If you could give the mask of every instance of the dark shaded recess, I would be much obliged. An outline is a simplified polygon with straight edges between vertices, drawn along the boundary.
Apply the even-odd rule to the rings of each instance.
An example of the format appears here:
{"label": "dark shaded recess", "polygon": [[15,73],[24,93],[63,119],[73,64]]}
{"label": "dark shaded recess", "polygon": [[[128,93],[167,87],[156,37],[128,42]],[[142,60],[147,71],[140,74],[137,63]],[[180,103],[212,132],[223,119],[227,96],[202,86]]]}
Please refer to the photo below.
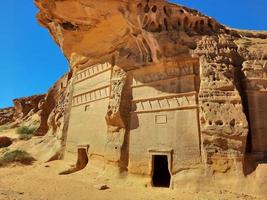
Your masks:
{"label": "dark shaded recess", "polygon": [[214,29],[211,19],[208,19],[208,24],[207,22],[208,27],[212,30],[214,30]]}
{"label": "dark shaded recess", "polygon": [[131,85],[133,84],[133,80],[131,78],[127,78],[127,79],[123,88],[122,93],[121,107],[120,109],[122,114],[121,116],[125,125],[126,125],[125,130],[124,140],[121,149],[121,153],[119,166],[121,172],[129,170],[127,169],[129,162],[129,151],[130,135],[131,115],[132,105],[131,103],[133,98],[132,95]]}
{"label": "dark shaded recess", "polygon": [[215,124],[218,126],[222,126],[223,125],[223,121],[222,120],[219,120],[215,121]]}
{"label": "dark shaded recess", "polygon": [[195,28],[197,32],[199,29],[199,21],[196,21],[195,24]]}
{"label": "dark shaded recess", "polygon": [[248,123],[248,133],[246,143],[246,148],[245,157],[243,163],[243,172],[245,176],[251,174],[254,170],[255,172],[256,166],[253,162],[254,162],[250,155],[252,151],[252,141],[251,128],[249,112],[248,105],[248,100],[245,90],[246,92],[246,89],[243,81],[245,80],[245,76],[243,71],[242,70],[242,65],[245,59],[238,54],[236,55],[235,64],[235,70],[234,77],[235,81],[237,84],[237,88],[241,97],[243,107],[243,111],[246,116]]}
{"label": "dark shaded recess", "polygon": [[179,19],[177,23],[178,24],[178,28],[181,27],[181,23]]}
{"label": "dark shaded recess", "polygon": [[168,23],[166,18],[164,18],[164,23],[166,31],[168,31],[169,30]]}
{"label": "dark shaded recess", "polygon": [[125,15],[125,11],[123,7],[120,6],[118,9],[118,11],[122,13],[124,15]]}
{"label": "dark shaded recess", "polygon": [[87,152],[89,151],[85,148],[78,148],[78,156],[77,161],[75,167],[72,168],[67,170],[60,173],[58,174],[61,175],[66,175],[74,173],[83,169],[87,166],[89,160],[88,157]]}
{"label": "dark shaded recess", "polygon": [[60,25],[64,28],[63,29],[71,31],[74,31],[78,29],[78,26],[71,24],[73,23],[67,22],[65,22]]}
{"label": "dark shaded recess", "polygon": [[188,17],[185,17],[184,19],[184,23],[183,24],[185,29],[188,27],[189,21]]}
{"label": "dark shaded recess", "polygon": [[237,79],[239,93],[241,97],[242,100],[243,110],[245,114],[249,124],[249,130],[247,139],[246,152],[250,153],[252,149],[252,145],[250,123],[250,119],[248,105],[248,100],[247,96],[245,92],[246,89],[244,85],[243,80],[245,80],[245,76],[241,68],[242,68],[242,64],[240,64],[241,67],[236,67],[235,70],[235,79]]}
{"label": "dark shaded recess", "polygon": [[150,7],[147,5],[149,4],[147,4],[144,9],[144,12],[147,13],[150,11]]}
{"label": "dark shaded recess", "polygon": [[168,167],[168,161],[167,156],[161,155],[157,155],[153,157],[153,172],[152,183],[154,187],[170,187],[170,182],[171,176]]}
{"label": "dark shaded recess", "polygon": [[146,54],[146,59],[145,60],[149,62],[153,62],[151,49],[150,48],[146,40],[143,38],[142,41],[145,47],[148,52],[148,54]]}
{"label": "dark shaded recess", "polygon": [[127,169],[129,162],[129,150],[130,136],[130,132],[128,129],[125,133],[124,137],[124,141],[121,148],[120,160],[119,164],[119,168],[120,172],[128,171],[128,167]]}
{"label": "dark shaded recess", "polygon": [[205,28],[204,24],[205,24],[203,19],[202,21],[201,19],[200,24],[200,31],[202,34],[205,30]]}
{"label": "dark shaded recess", "polygon": [[137,6],[138,9],[141,9],[142,7],[142,3],[139,3]]}
{"label": "dark shaded recess", "polygon": [[163,8],[164,13],[167,15],[167,10],[165,6]]}
{"label": "dark shaded recess", "polygon": [[154,14],[157,10],[157,6],[155,4],[152,8],[152,12],[154,12]]}
{"label": "dark shaded recess", "polygon": [[169,9],[164,6],[163,9],[164,12],[167,17],[171,17],[172,13],[172,9]]}

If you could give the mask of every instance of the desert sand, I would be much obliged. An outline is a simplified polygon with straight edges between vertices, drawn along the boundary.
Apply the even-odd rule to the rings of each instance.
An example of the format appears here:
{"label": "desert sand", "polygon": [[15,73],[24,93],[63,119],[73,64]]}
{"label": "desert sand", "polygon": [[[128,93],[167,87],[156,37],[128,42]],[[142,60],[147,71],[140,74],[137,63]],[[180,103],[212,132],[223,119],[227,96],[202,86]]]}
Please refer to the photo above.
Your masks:
{"label": "desert sand", "polygon": [[[209,191],[186,193],[181,192],[167,188],[147,188],[143,186],[138,186],[129,184],[124,184],[124,181],[118,179],[114,181],[108,177],[103,178],[98,170],[92,167],[92,166],[83,171],[68,175],[58,175],[58,172],[63,169],[66,164],[62,161],[56,161],[44,164],[37,163],[32,166],[18,166],[14,165],[0,170],[0,200],[7,200],[11,199],[22,200],[73,200],[77,199],[82,200],[160,200],[164,199],[165,200],[265,200],[262,198],[258,198],[251,196],[239,194],[235,194],[227,191]],[[95,185],[99,184],[98,178],[106,181],[100,182],[108,185],[109,189],[105,190],[99,190],[95,188]]]}

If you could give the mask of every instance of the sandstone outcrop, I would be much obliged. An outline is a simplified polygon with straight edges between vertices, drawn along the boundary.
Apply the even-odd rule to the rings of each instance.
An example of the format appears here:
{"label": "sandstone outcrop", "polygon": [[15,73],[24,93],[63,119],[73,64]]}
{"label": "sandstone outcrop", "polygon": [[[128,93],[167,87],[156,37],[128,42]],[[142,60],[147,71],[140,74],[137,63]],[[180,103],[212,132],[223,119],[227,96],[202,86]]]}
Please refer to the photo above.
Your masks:
{"label": "sandstone outcrop", "polygon": [[[129,173],[148,175],[153,174],[156,156],[166,156],[170,174],[174,179],[176,173],[185,168],[191,169],[203,163],[207,173],[242,173],[245,167],[266,157],[267,144],[264,139],[265,131],[265,93],[266,89],[265,80],[267,33],[234,30],[220,24],[215,20],[191,9],[168,3],[163,0],[108,1],[80,0],[65,1],[47,0],[36,0],[36,5],[40,10],[38,17],[40,24],[47,28],[69,61],[72,73],[71,103],[68,110],[68,129],[65,130],[67,150],[74,151],[76,145],[85,144],[90,145],[90,157],[102,157],[109,164],[114,163],[123,169],[127,169]],[[246,157],[254,158],[248,162]]]}
{"label": "sandstone outcrop", "polygon": [[0,110],[0,125],[8,124],[13,123],[18,124],[28,119],[35,114],[40,110],[39,105],[40,102],[44,99],[45,95],[33,95],[35,96],[26,97],[15,99],[13,101],[14,107],[7,108],[3,109]]}
{"label": "sandstone outcrop", "polygon": [[[39,23],[47,29],[70,63],[70,72],[60,79],[39,102],[36,110],[36,99],[32,105],[40,118],[40,124],[35,135],[44,136],[42,150],[53,149],[47,158],[48,160],[62,158],[65,152],[78,152],[78,160],[74,171],[84,168],[88,161],[87,154],[90,160],[102,160],[106,168],[114,165],[119,171],[146,177],[149,184],[171,187],[184,186],[185,183],[199,185],[200,180],[210,180],[211,176],[226,177],[230,176],[234,179],[227,187],[232,188],[232,183],[239,183],[256,170],[256,166],[267,161],[266,125],[264,120],[266,116],[267,81],[267,32],[245,31],[232,29],[220,24],[216,20],[191,9],[161,0],[34,0],[40,11],[37,16]],[[17,105],[15,117],[29,114],[29,108]],[[162,181],[158,173],[165,173],[169,180]]]}
{"label": "sandstone outcrop", "polygon": [[15,111],[14,107],[12,107],[8,108],[0,109],[0,125],[2,125],[12,122],[14,118]]}
{"label": "sandstone outcrop", "polygon": [[39,105],[43,100],[45,96],[46,95],[36,95],[34,96],[17,99],[15,99],[13,100],[15,111],[16,109],[15,116],[14,114],[15,119],[21,119],[26,118],[30,116],[34,113],[37,113],[39,109],[40,111]]}
{"label": "sandstone outcrop", "polygon": [[71,77],[71,73],[68,73],[60,78],[49,90],[47,94],[21,98],[13,100],[14,107],[4,109],[0,110],[0,119],[2,123],[1,125],[7,125],[7,127],[16,127],[23,126],[30,127],[35,129],[34,134],[36,136],[44,136],[41,138],[35,138],[32,142],[32,140],[27,142],[28,144],[20,148],[24,149],[31,153],[38,158],[43,161],[58,159],[63,156],[62,146],[64,146],[63,132],[62,130],[64,126],[64,116],[65,108],[68,103],[69,90],[68,87],[68,82]]}
{"label": "sandstone outcrop", "polygon": [[51,134],[56,134],[57,130],[62,124],[61,117],[62,119],[64,111],[65,103],[66,103],[65,98],[68,96],[65,93],[69,77],[72,77],[68,74],[66,74],[56,82],[53,86],[48,92],[45,97],[39,105],[40,111],[39,115],[40,115],[41,120],[40,125],[36,131],[36,135],[45,135],[49,130]]}

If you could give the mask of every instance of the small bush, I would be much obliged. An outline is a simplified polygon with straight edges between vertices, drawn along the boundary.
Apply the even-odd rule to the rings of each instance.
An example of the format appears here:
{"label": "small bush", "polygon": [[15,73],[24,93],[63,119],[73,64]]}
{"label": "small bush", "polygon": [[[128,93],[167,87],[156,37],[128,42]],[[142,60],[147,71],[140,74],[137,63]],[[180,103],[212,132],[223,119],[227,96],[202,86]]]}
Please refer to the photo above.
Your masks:
{"label": "small bush", "polygon": [[25,151],[21,150],[12,150],[14,151],[9,151],[3,155],[0,159],[0,166],[5,166],[12,163],[20,163],[24,165],[28,165],[32,164],[35,159],[29,154]]}
{"label": "small bush", "polygon": [[25,134],[29,135],[32,135],[36,130],[36,128],[35,127],[31,127],[24,126],[17,128],[16,133],[22,135],[27,135]]}
{"label": "small bush", "polygon": [[16,131],[17,134],[19,134],[19,139],[23,140],[27,140],[31,139],[33,135],[36,130],[36,129],[37,128],[33,127],[21,126],[23,127],[19,127]]}

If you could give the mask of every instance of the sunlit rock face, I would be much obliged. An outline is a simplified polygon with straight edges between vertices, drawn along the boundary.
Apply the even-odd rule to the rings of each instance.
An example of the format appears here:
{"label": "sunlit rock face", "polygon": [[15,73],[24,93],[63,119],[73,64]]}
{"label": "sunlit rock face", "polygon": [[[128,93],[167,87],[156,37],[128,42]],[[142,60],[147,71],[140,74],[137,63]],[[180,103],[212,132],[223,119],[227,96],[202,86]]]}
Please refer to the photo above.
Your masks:
{"label": "sunlit rock face", "polygon": [[[65,152],[87,152],[91,160],[103,161],[105,167],[115,166],[122,172],[129,174],[142,175],[149,184],[157,185],[155,175],[158,171],[158,159],[163,162],[169,178],[168,186],[173,187],[192,185],[196,188],[206,185],[207,187],[218,186],[234,190],[248,189],[255,193],[256,189],[250,186],[244,176],[251,176],[255,184],[261,188],[266,187],[266,183],[261,182],[255,174],[258,165],[263,173],[262,163],[266,161],[267,156],[266,127],[265,123],[267,106],[266,102],[267,94],[266,70],[267,66],[267,32],[258,32],[233,30],[194,10],[160,0],[35,0],[36,5],[40,10],[37,17],[41,25],[47,28],[70,63],[70,72],[56,83],[46,96],[40,108],[41,124],[36,134],[54,137],[57,142],[48,144],[55,144],[56,154],[53,158],[63,158]],[[81,161],[84,155],[78,155],[78,163],[88,163]],[[260,188],[257,192],[264,193]]]}
{"label": "sunlit rock face", "polygon": [[41,24],[48,28],[68,59],[70,60],[73,68],[97,63],[107,59],[114,59],[116,63],[121,65],[126,70],[135,66],[160,62],[162,59],[171,58],[179,55],[187,57],[190,49],[196,48],[196,40],[200,35],[220,33],[225,33],[224,27],[220,25],[213,19],[205,16],[196,11],[186,8],[168,3],[162,0],[146,1],[117,1],[119,0],[103,1],[86,0],[82,1],[36,1],[36,5],[41,9],[38,18]]}

